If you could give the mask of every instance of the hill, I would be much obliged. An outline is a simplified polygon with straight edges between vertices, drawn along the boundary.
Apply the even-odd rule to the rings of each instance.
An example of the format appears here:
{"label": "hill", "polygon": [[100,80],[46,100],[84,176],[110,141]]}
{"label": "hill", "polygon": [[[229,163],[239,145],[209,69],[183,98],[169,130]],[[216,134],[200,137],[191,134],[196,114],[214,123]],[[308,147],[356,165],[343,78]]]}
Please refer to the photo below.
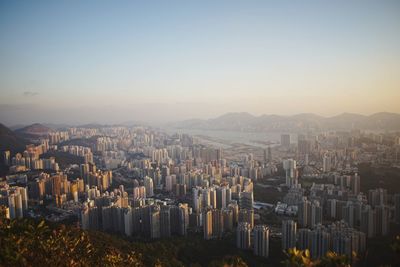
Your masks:
{"label": "hill", "polygon": [[[248,266],[238,255],[224,255],[225,249],[219,249],[222,243],[218,241],[206,242],[200,237],[193,240],[189,240],[183,237],[152,242],[130,242],[119,237],[96,231],[84,231],[73,226],[64,225],[26,219],[10,221],[0,217],[0,266],[165,266],[230,266],[243,267]],[[205,244],[211,243],[214,253],[206,259],[200,257],[208,254],[209,250]],[[256,262],[251,253],[241,252],[249,255],[250,262]],[[257,259],[259,264],[265,259]],[[197,260],[205,261],[201,265]],[[234,247],[233,252],[238,250]]]}
{"label": "hill", "polygon": [[24,151],[26,146],[28,143],[28,141],[24,139],[19,137],[11,130],[2,124],[0,124],[0,151],[9,150],[13,153],[20,152]]}
{"label": "hill", "polygon": [[324,117],[308,113],[299,114],[291,116],[269,115],[254,116],[248,113],[228,113],[219,117],[206,120],[194,119],[169,124],[168,127],[186,129],[216,130],[257,132],[264,131],[289,132],[303,132],[309,130],[346,130],[350,129],[373,130],[400,130],[400,114],[382,112],[367,116],[358,114],[346,113],[331,117]]}
{"label": "hill", "polygon": [[36,136],[45,136],[49,134],[50,133],[55,132],[53,129],[43,125],[39,123],[36,123],[31,125],[15,130],[16,133],[20,134]]}

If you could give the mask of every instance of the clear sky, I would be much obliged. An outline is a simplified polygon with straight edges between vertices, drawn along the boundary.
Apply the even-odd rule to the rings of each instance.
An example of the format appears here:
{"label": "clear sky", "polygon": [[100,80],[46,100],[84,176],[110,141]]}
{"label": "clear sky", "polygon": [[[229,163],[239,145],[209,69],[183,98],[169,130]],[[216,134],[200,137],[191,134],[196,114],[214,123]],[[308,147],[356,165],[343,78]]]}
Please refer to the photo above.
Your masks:
{"label": "clear sky", "polygon": [[13,1],[1,0],[0,5],[0,121],[10,124],[27,123],[32,121],[77,123],[96,122],[120,122],[132,120],[149,121],[170,121],[196,117],[201,118],[215,117],[226,112],[245,111],[254,114],[291,114],[309,112],[330,116],[345,112],[368,114],[381,111],[400,112],[400,1],[353,1],[349,0],[327,1],[217,1]]}

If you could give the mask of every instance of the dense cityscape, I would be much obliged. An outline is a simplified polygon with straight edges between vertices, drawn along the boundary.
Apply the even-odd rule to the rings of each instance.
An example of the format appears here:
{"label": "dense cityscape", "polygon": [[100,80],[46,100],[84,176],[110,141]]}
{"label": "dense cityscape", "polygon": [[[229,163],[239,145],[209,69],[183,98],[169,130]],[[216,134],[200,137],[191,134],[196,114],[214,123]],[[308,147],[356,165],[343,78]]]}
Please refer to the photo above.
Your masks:
{"label": "dense cityscape", "polygon": [[117,126],[75,127],[55,130],[39,124],[35,124],[15,131],[32,141],[22,152],[3,150],[3,165],[8,172],[2,177],[0,202],[6,218],[43,218],[51,222],[74,224],[84,230],[98,230],[114,234],[153,240],[180,236],[201,235],[205,240],[222,239],[233,235],[237,249],[251,251],[255,255],[266,258],[270,257],[270,240],[280,240],[280,250],[295,248],[310,251],[312,259],[318,259],[330,251],[356,260],[365,256],[370,238],[389,236],[392,223],[397,231],[400,220],[400,195],[397,189],[377,187],[362,191],[363,177],[359,173],[358,166],[368,164],[375,167],[400,168],[400,135],[396,133],[368,133],[358,130],[346,132],[330,132],[298,134],[295,141],[293,134],[281,134],[281,141],[265,147],[246,147],[247,153],[239,155],[241,160],[226,160],[233,157],[222,148],[203,144],[202,139],[185,134],[167,134],[161,130],[140,126],[129,127]]}
{"label": "dense cityscape", "polygon": [[170,267],[400,267],[400,0],[347,0],[325,1],[286,0],[204,0],[200,1],[166,0],[140,1],[136,0],[40,0],[30,1],[0,0],[0,267],[26,266],[89,267],[95,266]]}

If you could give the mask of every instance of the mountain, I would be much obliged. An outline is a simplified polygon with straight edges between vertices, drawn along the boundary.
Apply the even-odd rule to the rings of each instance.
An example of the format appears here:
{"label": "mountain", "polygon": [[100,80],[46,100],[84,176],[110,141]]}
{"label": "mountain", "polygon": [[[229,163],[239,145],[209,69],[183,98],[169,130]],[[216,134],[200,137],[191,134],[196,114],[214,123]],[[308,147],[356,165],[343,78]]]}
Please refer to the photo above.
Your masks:
{"label": "mountain", "polygon": [[21,124],[15,124],[17,125],[12,125],[6,126],[13,131],[17,130],[26,126],[27,125]]}
{"label": "mountain", "polygon": [[384,112],[379,112],[381,113],[376,113],[370,116],[373,121],[374,125],[371,125],[377,128],[386,128],[389,126],[394,129],[399,129],[400,127],[400,114]]}
{"label": "mountain", "polygon": [[36,123],[31,125],[15,130],[16,133],[25,135],[36,136],[44,136],[49,134],[50,133],[55,132],[53,129],[43,125],[44,124]]}
{"label": "mountain", "polygon": [[43,123],[42,125],[51,129],[56,130],[60,130],[65,129],[70,127],[74,127],[72,125],[63,123]]}
{"label": "mountain", "polygon": [[0,151],[9,150],[13,152],[13,153],[25,151],[25,147],[28,143],[26,140],[19,137],[11,130],[2,124],[0,124]]}
{"label": "mountain", "polygon": [[254,132],[265,131],[294,132],[300,132],[308,130],[346,130],[350,129],[373,130],[400,130],[400,114],[382,112],[368,116],[350,113],[345,113],[330,117],[324,117],[308,113],[304,113],[291,116],[269,115],[254,116],[248,113],[228,113],[213,119],[203,120],[197,119],[178,122],[169,124],[168,127],[178,128],[209,130],[220,130],[231,131],[229,130]]}
{"label": "mountain", "polygon": [[248,113],[228,113],[226,114],[221,116],[214,119],[213,119],[212,123],[217,126],[223,128],[228,128],[239,129],[244,130],[254,123],[256,118],[252,115]]}
{"label": "mountain", "polygon": [[106,125],[101,124],[97,123],[89,123],[87,124],[79,125],[76,127],[81,128],[94,128],[99,129],[106,126]]}

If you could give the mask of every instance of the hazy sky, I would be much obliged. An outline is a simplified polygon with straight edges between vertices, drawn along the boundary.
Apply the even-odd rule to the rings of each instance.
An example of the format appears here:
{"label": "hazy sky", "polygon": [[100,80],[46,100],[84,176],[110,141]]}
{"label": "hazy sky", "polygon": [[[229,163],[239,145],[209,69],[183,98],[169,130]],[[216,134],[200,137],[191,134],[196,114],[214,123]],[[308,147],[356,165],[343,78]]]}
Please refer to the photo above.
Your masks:
{"label": "hazy sky", "polygon": [[369,114],[381,111],[400,112],[400,1],[348,1],[243,1],[4,1],[0,2],[0,121],[8,124],[27,123],[32,121],[80,123],[91,122],[121,122],[131,120],[168,121],[195,117],[206,118],[218,116],[225,112],[246,111],[255,114],[288,114],[311,112],[329,116],[344,112]]}

